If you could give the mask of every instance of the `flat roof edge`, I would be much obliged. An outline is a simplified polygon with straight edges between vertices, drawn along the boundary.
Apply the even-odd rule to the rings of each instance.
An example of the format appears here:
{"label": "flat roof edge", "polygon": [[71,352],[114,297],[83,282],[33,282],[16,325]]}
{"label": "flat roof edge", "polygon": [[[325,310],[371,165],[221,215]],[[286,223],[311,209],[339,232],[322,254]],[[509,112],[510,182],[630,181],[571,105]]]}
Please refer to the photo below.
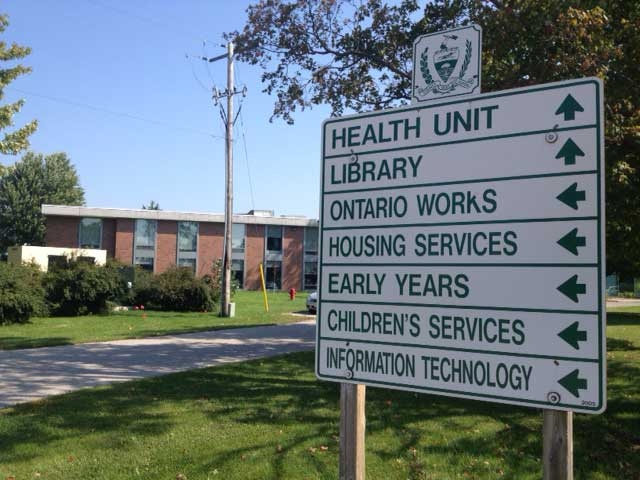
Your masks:
{"label": "flat roof edge", "polygon": [[[42,204],[41,209],[42,214],[46,216],[59,216],[82,217],[142,219],[153,219],[158,220],[224,223],[224,214],[195,212],[183,212],[159,210],[130,209],[116,208],[74,206]],[[266,216],[242,214],[233,214],[233,223],[292,226],[306,226],[313,227],[318,226],[318,220],[306,218],[281,216],[270,217]]]}

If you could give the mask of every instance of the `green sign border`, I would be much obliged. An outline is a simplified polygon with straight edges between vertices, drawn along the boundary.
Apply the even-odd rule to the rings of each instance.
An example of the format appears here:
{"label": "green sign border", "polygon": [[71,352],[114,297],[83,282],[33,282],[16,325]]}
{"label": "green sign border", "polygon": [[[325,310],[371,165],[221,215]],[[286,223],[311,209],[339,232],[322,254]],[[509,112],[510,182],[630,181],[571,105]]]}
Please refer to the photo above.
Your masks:
{"label": "green sign border", "polygon": [[[321,193],[320,200],[319,271],[318,299],[316,329],[316,351],[315,372],[318,379],[325,380],[333,380],[346,383],[361,383],[366,385],[387,387],[400,390],[433,393],[448,396],[533,407],[553,408],[586,413],[602,413],[606,408],[606,371],[605,366],[606,356],[604,339],[606,324],[603,301],[603,273],[604,213],[602,209],[604,155],[603,154],[603,140],[602,81],[596,78],[586,78],[545,84],[538,86],[507,90],[496,93],[477,95],[463,99],[433,103],[420,103],[407,107],[327,120],[322,125]],[[323,235],[325,228],[323,224],[325,195],[344,192],[325,192],[325,159],[350,155],[346,154],[327,156],[325,150],[325,133],[329,125],[351,120],[384,116],[402,111],[423,110],[475,101],[564,88],[590,84],[595,86],[596,124],[582,127],[543,130],[534,134],[541,134],[556,131],[574,130],[580,128],[596,128],[596,142],[597,168],[595,172],[597,176],[597,217],[553,219],[551,221],[570,220],[596,220],[598,236],[597,249],[598,287],[598,312],[582,311],[551,310],[547,312],[559,313],[580,313],[597,314],[599,322],[598,335],[598,369],[599,373],[598,392],[598,404],[594,406],[580,406],[564,403],[555,403],[533,400],[526,400],[496,395],[474,393],[429,387],[409,386],[405,384],[364,379],[353,377],[349,379],[338,376],[320,374],[320,345],[323,338],[320,319],[323,305],[322,296],[322,269]],[[413,145],[392,150],[407,150],[427,147]],[[452,224],[495,223],[487,220],[486,222],[456,222]],[[444,308],[465,308],[451,305],[437,305]],[[347,340],[356,343],[367,343],[356,339]],[[532,311],[527,309],[509,309],[511,311]],[[343,302],[351,304],[364,304],[368,302]],[[362,154],[376,153],[380,151],[367,151]],[[472,183],[473,181],[460,181],[457,183]],[[441,144],[450,144],[462,142],[445,142]],[[527,134],[512,134],[511,136],[521,136]],[[410,225],[395,225],[392,227],[402,227]],[[376,226],[368,226],[362,228],[379,228]],[[556,176],[554,173],[540,176]],[[570,361],[582,361],[572,357]],[[494,310],[500,307],[485,307]],[[412,186],[403,186],[397,188],[408,188]],[[373,188],[365,191],[381,190]],[[483,352],[490,355],[496,352]],[[417,187],[426,185],[411,185]],[[524,176],[530,178],[538,176]],[[436,306],[428,304],[424,306]]]}

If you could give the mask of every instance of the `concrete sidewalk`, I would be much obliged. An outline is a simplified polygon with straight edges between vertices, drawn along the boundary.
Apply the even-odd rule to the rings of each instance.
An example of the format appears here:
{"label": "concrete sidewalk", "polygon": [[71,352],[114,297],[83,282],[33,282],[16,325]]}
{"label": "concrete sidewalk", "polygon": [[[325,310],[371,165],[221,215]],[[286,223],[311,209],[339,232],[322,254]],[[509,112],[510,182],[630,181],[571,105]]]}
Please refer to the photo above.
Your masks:
{"label": "concrete sidewalk", "polygon": [[315,347],[315,320],[283,325],[221,330],[180,335],[20,350],[0,351],[0,408],[78,389],[181,371],[311,349]]}

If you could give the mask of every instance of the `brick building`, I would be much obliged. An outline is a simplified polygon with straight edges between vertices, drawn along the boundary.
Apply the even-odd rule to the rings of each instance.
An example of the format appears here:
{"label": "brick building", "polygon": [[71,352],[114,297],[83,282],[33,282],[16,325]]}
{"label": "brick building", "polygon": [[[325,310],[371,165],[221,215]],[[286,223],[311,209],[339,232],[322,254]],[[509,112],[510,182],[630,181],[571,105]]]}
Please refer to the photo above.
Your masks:
{"label": "brick building", "polygon": [[[90,248],[106,250],[108,258],[114,258],[126,264],[133,264],[160,274],[172,265],[190,267],[200,276],[211,271],[212,262],[223,257],[224,215],[216,214],[177,212],[158,210],[144,210],[48,205],[42,205],[42,212],[46,220],[46,243],[47,247]],[[293,287],[299,290],[315,290],[317,285],[318,239],[318,221],[302,217],[275,216],[269,211],[251,211],[247,215],[233,215],[232,244],[232,272],[244,289],[260,289],[259,264],[263,263],[267,288],[286,290]]]}

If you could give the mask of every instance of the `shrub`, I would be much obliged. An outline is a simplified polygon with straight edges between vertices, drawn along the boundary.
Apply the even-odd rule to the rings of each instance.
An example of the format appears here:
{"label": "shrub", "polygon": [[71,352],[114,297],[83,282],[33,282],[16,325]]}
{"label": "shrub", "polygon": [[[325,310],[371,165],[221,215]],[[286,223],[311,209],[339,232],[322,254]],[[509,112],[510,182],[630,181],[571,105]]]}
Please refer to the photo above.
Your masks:
{"label": "shrub", "polygon": [[152,273],[137,266],[134,271],[133,287],[131,294],[132,299],[131,304],[136,305],[145,305],[146,308],[161,309],[160,302],[160,296],[159,287],[156,276]]}
{"label": "shrub", "polygon": [[123,280],[117,266],[110,264],[106,266],[99,266],[85,261],[81,261],[76,258],[68,258],[67,261],[53,268],[46,274],[44,283],[46,292],[46,297],[52,313],[56,315],[63,315],[73,316],[108,312],[107,302],[121,297],[126,294],[126,284]]}
{"label": "shrub", "polygon": [[36,265],[15,265],[0,261],[0,324],[28,322],[32,316],[43,316],[47,315],[44,291],[41,284],[42,274]]}
{"label": "shrub", "polygon": [[[173,267],[154,278],[157,298],[152,300],[157,301],[157,305],[163,310],[176,311],[209,311],[213,309],[214,305],[211,293],[211,290],[204,280],[195,278],[191,270],[183,267]],[[153,288],[147,290],[153,292]]]}
{"label": "shrub", "polygon": [[[212,266],[211,273],[204,276],[203,280],[210,290],[213,302],[219,304],[221,299],[222,289],[223,265],[222,259],[218,259],[213,262]],[[231,282],[231,295],[232,299],[239,286],[239,282],[232,275]]]}

